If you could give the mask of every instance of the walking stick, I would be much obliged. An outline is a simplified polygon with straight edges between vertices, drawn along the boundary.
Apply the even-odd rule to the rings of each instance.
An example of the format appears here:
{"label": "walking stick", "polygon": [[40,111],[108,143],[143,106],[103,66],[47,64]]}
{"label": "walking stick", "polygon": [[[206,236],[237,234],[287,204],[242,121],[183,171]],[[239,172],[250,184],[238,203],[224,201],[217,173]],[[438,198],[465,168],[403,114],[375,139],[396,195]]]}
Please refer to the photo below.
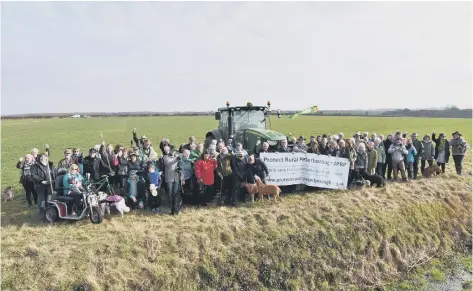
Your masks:
{"label": "walking stick", "polygon": [[[54,193],[52,182],[52,180],[49,161],[48,159],[48,166],[47,164],[48,172],[48,177],[51,189],[51,195],[55,194]],[[40,203],[44,203],[44,209],[46,209],[46,200],[48,200],[51,198],[49,197],[44,197],[47,199],[43,201]]]}

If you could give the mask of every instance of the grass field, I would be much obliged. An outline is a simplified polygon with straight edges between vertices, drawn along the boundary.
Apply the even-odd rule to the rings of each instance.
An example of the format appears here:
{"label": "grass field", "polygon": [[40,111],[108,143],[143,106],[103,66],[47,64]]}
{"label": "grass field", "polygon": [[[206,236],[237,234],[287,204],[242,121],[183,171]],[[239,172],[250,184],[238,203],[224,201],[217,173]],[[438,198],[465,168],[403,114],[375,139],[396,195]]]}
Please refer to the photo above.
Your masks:
{"label": "grass field", "polygon": [[[113,216],[100,225],[93,225],[88,221],[76,223],[37,224],[35,210],[25,206],[24,197],[17,195],[14,203],[2,203],[1,239],[2,290],[73,290],[79,287],[89,290],[327,290],[354,290],[383,285],[399,278],[428,258],[452,251],[471,250],[471,194],[472,190],[471,157],[470,152],[465,161],[465,176],[459,177],[454,174],[453,161],[447,166],[448,174],[431,180],[421,179],[409,184],[389,184],[386,188],[351,191],[329,191],[284,195],[281,203],[259,203],[231,208],[224,207],[199,209],[187,208],[177,217],[144,213],[131,213],[122,218]],[[202,141],[206,132],[216,126],[216,121],[209,117],[136,117],[126,118],[2,120],[1,187],[12,184],[18,189],[19,170],[15,168],[17,159],[35,147],[42,149],[47,142],[52,148],[52,159],[56,165],[66,147],[86,149],[101,142],[102,132],[107,142],[129,145],[134,127],[140,135],[145,134],[155,145],[162,137],[169,137],[174,144],[184,143],[191,134]],[[313,134],[343,132],[349,136],[358,130],[387,134],[399,130],[419,133],[446,132],[449,137],[454,130],[460,130],[471,146],[472,119],[373,118],[367,117],[300,117],[294,120],[286,118],[272,120],[273,129],[285,133],[309,136]]]}

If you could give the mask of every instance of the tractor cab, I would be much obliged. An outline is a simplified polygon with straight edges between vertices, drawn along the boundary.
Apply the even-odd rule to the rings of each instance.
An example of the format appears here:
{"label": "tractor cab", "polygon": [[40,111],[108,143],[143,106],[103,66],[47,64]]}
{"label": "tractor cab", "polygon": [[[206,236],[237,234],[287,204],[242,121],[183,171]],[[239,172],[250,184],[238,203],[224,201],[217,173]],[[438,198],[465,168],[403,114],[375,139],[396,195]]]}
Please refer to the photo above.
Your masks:
{"label": "tractor cab", "polygon": [[[242,143],[244,149],[250,153],[254,153],[261,149],[263,142],[268,142],[271,148],[277,148],[281,139],[286,138],[283,134],[270,130],[268,127],[271,123],[269,115],[270,109],[270,102],[268,101],[267,106],[253,106],[249,101],[246,106],[230,107],[228,100],[225,108],[219,108],[215,115],[215,119],[219,121],[218,128],[206,134],[207,146],[212,139],[222,139],[226,144],[230,137],[233,137],[234,146],[238,143]],[[278,110],[277,114],[280,119],[280,113]]]}

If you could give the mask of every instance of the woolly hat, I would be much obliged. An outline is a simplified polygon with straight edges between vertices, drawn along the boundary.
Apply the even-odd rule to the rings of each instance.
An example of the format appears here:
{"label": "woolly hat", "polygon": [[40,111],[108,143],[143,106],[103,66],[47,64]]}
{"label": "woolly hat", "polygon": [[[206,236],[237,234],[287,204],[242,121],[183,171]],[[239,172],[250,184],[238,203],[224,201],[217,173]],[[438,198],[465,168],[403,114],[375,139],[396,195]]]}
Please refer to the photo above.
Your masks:
{"label": "woolly hat", "polygon": [[460,136],[462,136],[460,132],[458,131],[454,131],[456,132],[452,133],[452,136],[458,134]]}

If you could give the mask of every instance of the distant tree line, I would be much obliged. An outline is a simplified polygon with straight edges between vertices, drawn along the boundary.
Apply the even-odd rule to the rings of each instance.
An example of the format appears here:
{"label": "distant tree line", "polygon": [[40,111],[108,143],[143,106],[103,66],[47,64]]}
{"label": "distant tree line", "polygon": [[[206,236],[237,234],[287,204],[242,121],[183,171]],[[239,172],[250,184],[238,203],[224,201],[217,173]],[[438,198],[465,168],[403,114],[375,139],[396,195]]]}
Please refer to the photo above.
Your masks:
{"label": "distant tree line", "polygon": [[[356,110],[341,110],[343,111],[332,110],[320,111],[316,113],[307,114],[307,115],[340,116],[366,116],[389,117],[420,117],[443,118],[472,118],[472,109],[460,109],[455,106],[450,106],[443,109],[422,109],[418,110],[402,109],[398,109],[389,111],[371,110],[366,111]],[[114,113],[106,112],[89,112],[77,113],[82,117],[129,117],[152,116],[213,116],[215,111],[193,112],[147,112],[118,112]],[[39,113],[35,114],[19,114],[15,115],[1,116],[1,119],[33,119],[56,118],[70,118],[74,114],[68,113]],[[280,111],[280,115],[291,115],[298,112],[296,111]],[[268,114],[271,115],[276,115],[277,113],[273,111]]]}

